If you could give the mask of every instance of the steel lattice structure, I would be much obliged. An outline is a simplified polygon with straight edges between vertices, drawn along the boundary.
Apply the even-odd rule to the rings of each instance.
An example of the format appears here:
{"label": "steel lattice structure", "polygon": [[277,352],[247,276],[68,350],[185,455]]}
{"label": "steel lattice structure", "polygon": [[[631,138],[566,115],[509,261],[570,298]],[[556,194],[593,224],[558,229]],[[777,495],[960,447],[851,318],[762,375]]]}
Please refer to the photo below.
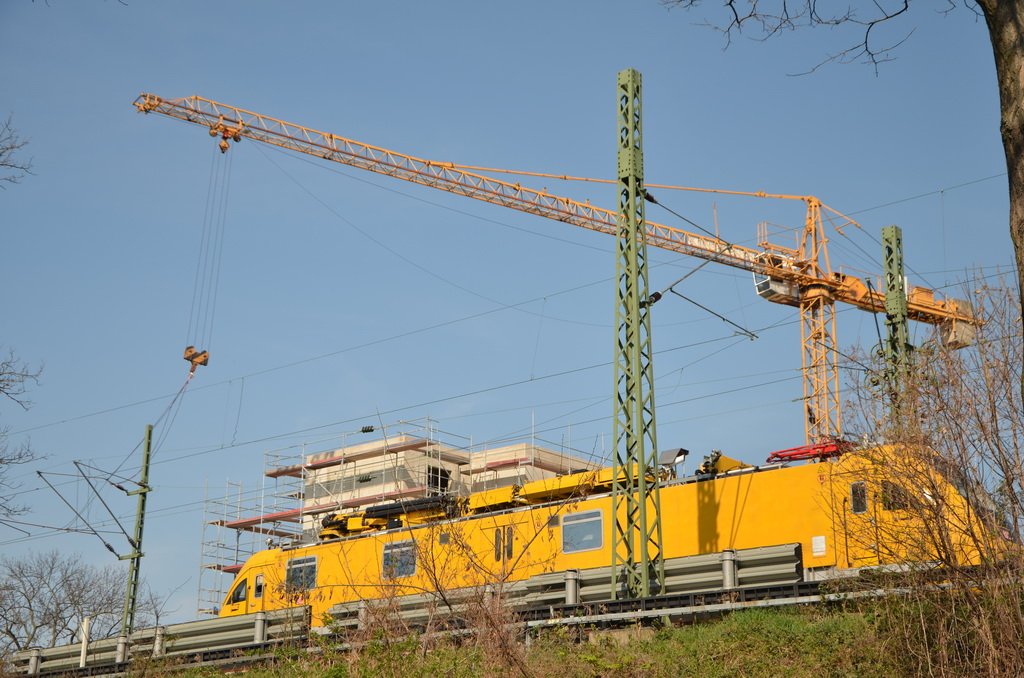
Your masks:
{"label": "steel lattice structure", "polygon": [[653,364],[646,241],[642,227],[645,222],[643,176],[641,76],[636,70],[628,69],[618,73],[618,168],[619,222],[617,244],[616,275],[615,408],[613,424],[614,445],[612,499],[612,597],[644,597],[662,592],[664,583],[664,563],[661,556],[662,534],[658,477]]}
{"label": "steel lattice structure", "polygon": [[[831,270],[823,224],[823,211],[849,224],[853,221],[811,196],[714,191],[718,193],[804,201],[807,218],[795,248],[769,242],[766,230],[760,230],[758,248],[736,245],[719,238],[645,221],[642,229],[648,245],[755,273],[759,294],[770,301],[800,308],[802,321],[802,361],[804,373],[805,432],[808,443],[835,438],[841,431],[834,309],[834,302],[843,302],[874,313],[885,310],[885,295],[858,277]],[[172,100],[144,92],[133,103],[140,112],[157,113],[205,127],[213,137],[219,137],[221,150],[227,150],[231,142],[245,138],[563,222],[615,236],[619,234],[617,212],[470,171],[454,163],[430,161],[195,96]],[[915,288],[908,291],[907,318],[943,327],[953,343],[966,343],[973,319],[969,305],[950,299],[936,299],[929,289]]]}

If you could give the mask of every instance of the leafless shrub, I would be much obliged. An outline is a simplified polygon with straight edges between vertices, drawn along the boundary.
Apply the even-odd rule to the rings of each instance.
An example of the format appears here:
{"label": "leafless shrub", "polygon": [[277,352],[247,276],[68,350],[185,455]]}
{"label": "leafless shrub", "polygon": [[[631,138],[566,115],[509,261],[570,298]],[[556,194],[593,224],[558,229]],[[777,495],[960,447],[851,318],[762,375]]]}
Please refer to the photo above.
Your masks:
{"label": "leafless shrub", "polygon": [[100,568],[84,563],[78,555],[62,555],[57,550],[18,558],[0,558],[0,655],[31,647],[51,647],[74,642],[83,617],[92,617],[90,636],[96,639],[110,637],[119,632],[124,600],[124,572],[113,566]]}
{"label": "leafless shrub", "polygon": [[1016,294],[1004,288],[984,288],[975,293],[975,314],[983,321],[973,346],[956,352],[933,341],[912,354],[908,368],[886,379],[886,368],[878,360],[857,384],[854,402],[860,425],[873,442],[882,444],[874,457],[868,453],[875,475],[868,516],[850,537],[874,547],[878,564],[890,566],[883,578],[899,592],[878,607],[880,623],[910,672],[942,676],[1024,676],[1024,584],[1024,551],[1021,546],[1024,511],[1024,409],[1020,395],[1022,343],[1020,305]]}

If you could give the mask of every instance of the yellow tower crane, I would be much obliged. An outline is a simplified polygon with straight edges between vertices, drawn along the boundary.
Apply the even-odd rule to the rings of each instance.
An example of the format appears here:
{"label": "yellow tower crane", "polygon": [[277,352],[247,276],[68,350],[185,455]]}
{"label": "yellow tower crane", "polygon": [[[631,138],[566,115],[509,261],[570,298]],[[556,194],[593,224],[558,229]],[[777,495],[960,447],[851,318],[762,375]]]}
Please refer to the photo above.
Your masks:
{"label": "yellow tower crane", "polygon": [[[759,227],[757,248],[736,245],[714,236],[695,233],[648,221],[644,233],[649,245],[754,273],[757,294],[769,301],[800,308],[806,443],[811,444],[832,441],[841,435],[841,420],[834,303],[842,302],[870,312],[885,311],[885,295],[860,278],[831,269],[822,219],[823,211],[849,225],[853,221],[822,203],[816,197],[714,190],[709,192],[804,201],[806,208],[805,223],[794,248],[768,242],[767,228]],[[156,113],[206,127],[212,137],[220,137],[219,146],[222,151],[244,138],[264,143],[612,235],[617,236],[617,212],[481,174],[482,169],[422,159],[195,96],[171,100],[144,92],[133,102],[139,112]],[[969,305],[961,300],[937,298],[931,290],[912,286],[907,293],[908,318],[941,327],[945,342],[959,347],[970,343],[975,322]]]}

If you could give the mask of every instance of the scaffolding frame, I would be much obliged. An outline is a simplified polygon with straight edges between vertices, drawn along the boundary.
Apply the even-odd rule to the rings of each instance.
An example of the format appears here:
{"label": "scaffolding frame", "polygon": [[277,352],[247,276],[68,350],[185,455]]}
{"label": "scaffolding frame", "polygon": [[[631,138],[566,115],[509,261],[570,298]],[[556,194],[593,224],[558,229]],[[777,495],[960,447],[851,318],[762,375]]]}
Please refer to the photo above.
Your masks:
{"label": "scaffolding frame", "polygon": [[[358,510],[367,506],[397,500],[442,495],[467,496],[471,493],[597,466],[593,461],[567,452],[563,443],[558,451],[538,447],[531,429],[530,440],[501,446],[474,445],[473,439],[441,430],[430,417],[336,435],[313,443],[304,443],[264,452],[264,470],[259,487],[246,491],[242,482],[227,480],[224,496],[212,498],[206,484],[198,591],[198,613],[216,615],[233,579],[249,556],[265,548],[315,542],[319,532],[318,517],[335,511]],[[353,444],[352,437],[379,432],[380,440]],[[379,491],[359,492],[358,484],[372,485]]]}

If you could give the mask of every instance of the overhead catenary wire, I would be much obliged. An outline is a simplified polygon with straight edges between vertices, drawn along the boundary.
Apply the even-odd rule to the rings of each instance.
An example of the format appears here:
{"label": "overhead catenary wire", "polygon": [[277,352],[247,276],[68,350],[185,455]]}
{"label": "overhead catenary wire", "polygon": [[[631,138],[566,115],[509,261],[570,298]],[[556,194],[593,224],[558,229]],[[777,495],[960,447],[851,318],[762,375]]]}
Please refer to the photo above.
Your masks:
{"label": "overhead catenary wire", "polygon": [[[659,409],[715,397],[723,396],[750,389],[764,387],[801,379],[801,375],[797,374],[791,376],[750,385],[745,385],[708,394],[703,394],[668,402],[658,403]],[[531,429],[521,428],[494,439],[490,439],[491,442],[506,442],[516,440]],[[578,425],[598,422],[607,419],[602,416],[583,420],[575,421],[572,425]],[[560,427],[538,430],[542,433],[562,429]]]}
{"label": "overhead catenary wire", "polygon": [[[745,336],[751,340],[758,339],[757,335],[710,308],[682,294],[675,289],[676,286],[708,264],[712,260],[705,260],[691,271],[670,285],[663,291],[657,293],[650,298],[649,303],[653,304],[661,298],[665,292],[669,292],[698,307],[734,327]],[[718,235],[704,228],[693,221],[658,201],[653,195],[645,191],[644,196],[645,200],[661,207],[673,215],[685,221],[696,228],[721,241]],[[722,252],[726,251],[734,246],[727,241],[723,241]]]}
{"label": "overhead catenary wire", "polygon": [[[607,397],[603,395],[516,407],[449,417],[446,419],[453,420],[519,410],[534,409],[539,406],[544,407],[585,401],[591,406],[607,402]],[[175,457],[166,461],[175,461],[181,458],[187,458],[202,454],[207,454],[228,449],[233,449],[268,441],[307,433],[309,428],[269,437],[218,446],[203,446],[181,457]],[[698,386],[753,377],[794,372],[799,370],[793,369],[784,369],[754,373],[750,373],[739,376],[722,377],[691,382],[689,386]],[[420,403],[397,408],[380,414],[390,414],[412,409],[421,409],[424,405]],[[365,420],[370,416],[378,416],[376,414],[357,416],[335,424],[348,424]],[[734,337],[736,335],[728,335],[719,338],[696,343],[694,347]],[[719,349],[694,360],[683,367],[689,366],[707,358],[724,349]],[[10,496],[18,496],[38,491],[38,487],[17,492]],[[332,434],[323,437],[319,442],[336,439],[336,435]],[[676,347],[667,351],[674,351],[684,347]],[[318,428],[326,428],[334,424],[329,424]],[[742,336],[735,343],[743,342]],[[762,328],[757,331],[762,332],[769,328]],[[571,412],[556,418],[562,418]],[[299,448],[304,445],[292,445]],[[513,385],[518,385],[523,382],[517,382]],[[713,397],[714,392],[707,397]]]}
{"label": "overhead catenary wire", "polygon": [[[250,440],[212,447],[202,447],[194,452],[165,459],[164,462],[171,462],[232,448],[236,448],[308,433],[310,431],[323,429],[341,423],[357,422],[366,419],[366,414],[346,420]],[[434,400],[399,407],[382,413],[390,414],[411,409],[421,409],[427,406],[487,392],[520,385],[527,383],[578,372],[589,369],[605,366],[609,363],[602,363],[543,376],[532,380],[522,380]],[[660,350],[655,353],[668,353],[731,338],[736,335],[725,336]],[[797,323],[797,320],[783,318],[756,331],[761,332]],[[38,487],[14,493],[18,495],[38,491]],[[841,309],[836,312],[844,312],[851,309]]]}
{"label": "overhead catenary wire", "polygon": [[[118,473],[139,447],[138,443],[113,471],[108,473],[77,460],[73,461],[81,480],[85,481],[91,491],[89,503],[95,498],[100,502],[133,549],[137,551],[139,547],[136,541],[127,531],[84,469],[98,470],[106,475],[103,481],[119,489],[127,495],[131,492],[111,480],[117,476],[142,487],[141,483],[125,478]],[[89,530],[93,534],[99,538],[107,549],[120,559],[121,555],[105,540],[100,537],[99,533],[82,514],[41,471],[37,471],[37,476],[45,482],[64,504],[68,506]],[[169,413],[173,413],[167,425],[162,428],[164,438],[170,429],[184,393],[194,374],[194,370],[190,370],[182,386],[157,420],[159,424]]]}
{"label": "overhead catenary wire", "polygon": [[[388,187],[303,156],[272,147],[271,150],[319,169],[343,176],[349,179],[429,205],[532,235],[603,252],[607,250],[584,244],[575,239],[560,238],[547,234],[517,227],[496,219],[485,217]],[[9,435],[18,435],[116,412],[165,399],[167,394],[152,397],[9,432]],[[212,388],[227,383],[231,380],[257,376],[315,361],[329,358],[374,344],[370,342],[285,363],[221,381],[200,386],[193,390]],[[931,191],[848,212],[850,216],[938,194],[941,190],[947,192],[986,181],[1006,176],[1004,172]],[[427,326],[374,341],[385,342],[471,320],[505,310],[506,306]],[[510,305],[525,305],[545,298],[567,293],[603,282],[604,279]],[[968,280],[982,280],[1007,274],[1000,271],[988,275],[968,277]],[[958,282],[939,286],[934,289],[944,289],[963,284]],[[671,188],[671,186],[658,184],[647,184],[653,188]],[[529,175],[532,173],[515,171],[520,174]],[[937,274],[952,271],[932,271]],[[549,175],[560,179],[563,175]],[[550,176],[538,172],[537,176]],[[606,183],[615,180],[599,180]],[[464,169],[472,169],[470,165]]]}
{"label": "overhead catenary wire", "polygon": [[[945,205],[944,200],[947,193],[964,188],[1007,176],[1005,172],[995,174],[966,181],[890,201],[869,207],[863,208],[849,212],[850,215],[857,215],[933,196],[940,196],[940,216],[942,220],[942,231],[945,235]],[[941,289],[949,285],[935,286],[926,276],[909,265],[905,264],[909,271],[920,278],[929,287],[933,289]],[[881,248],[881,241],[869,232],[865,231],[870,238]],[[945,261],[945,237],[943,237],[943,261]]]}
{"label": "overhead catenary wire", "polygon": [[93,484],[89,477],[83,470],[81,465],[75,460],[74,464],[83,478],[107,512],[115,522],[121,533],[126,537],[133,548],[138,548],[133,538],[129,535],[127,531]]}
{"label": "overhead catenary wire", "polygon": [[534,370],[539,352],[544,320],[544,313],[548,299],[545,296],[541,309],[536,338],[534,345],[533,355],[530,370],[530,377],[534,378]]}
{"label": "overhead catenary wire", "polygon": [[[904,262],[906,269],[919,278],[931,289],[939,289],[935,285],[930,282],[927,277],[918,272],[908,264]],[[840,233],[856,248],[863,253],[866,258],[873,260],[871,256],[865,249],[850,238],[844,233]],[[883,245],[880,239],[870,232],[862,229],[862,232],[876,244],[881,252]]]}
{"label": "overhead catenary wire", "polygon": [[970,180],[954,185],[940,188],[887,202],[849,212],[850,215],[861,214],[888,207],[951,191],[1007,176],[1007,172],[1002,172],[995,174]]}
{"label": "overhead catenary wire", "polygon": [[[35,535],[16,526],[22,525],[33,528],[49,530],[52,534],[40,536],[53,536],[57,533],[93,534],[92,529],[85,529],[62,526],[51,525],[29,521],[20,520],[10,517],[0,518],[0,524],[6,525],[23,533],[30,538],[37,538],[41,535]],[[117,534],[117,531],[111,530],[96,530],[104,534]],[[16,543],[13,541],[3,541],[0,545],[11,543]]]}
{"label": "overhead catenary wire", "polygon": [[[597,396],[587,399],[587,404],[539,422],[539,425],[543,426],[594,407],[607,404],[607,396]],[[740,337],[734,342],[726,346],[717,349],[671,372],[680,372],[687,367],[694,365],[734,346],[744,341],[744,337]],[[514,440],[525,433],[527,429],[520,429],[515,432],[503,434],[499,440],[509,441]],[[678,390],[678,384],[672,387],[659,387],[656,391],[656,395],[661,395],[666,392],[670,394]],[[578,421],[574,421],[569,425],[574,425],[598,422],[601,418]],[[799,371],[792,369],[773,371],[765,374],[784,372],[788,373]],[[690,386],[705,384],[709,381],[691,383]],[[795,379],[799,375],[794,375],[786,379]],[[718,394],[712,394],[705,397],[713,397]],[[725,393],[732,393],[734,390],[729,390]],[[709,380],[713,382],[719,380]],[[659,407],[666,404],[662,403]]]}
{"label": "overhead catenary wire", "polygon": [[[477,390],[466,393],[448,397],[437,400],[414,404],[395,408],[384,413],[389,414],[445,402],[462,397],[466,397],[484,392],[496,390],[563,375],[576,373],[586,369],[590,369],[607,366],[607,362],[542,376],[529,380],[520,380],[508,384],[504,384],[482,390]],[[203,448],[196,453],[174,458],[169,461],[185,458],[201,453],[206,453],[232,447],[237,447],[304,433],[319,428],[325,428],[335,424],[325,425],[262,438],[210,449]],[[243,377],[256,376],[327,357],[365,346],[369,344],[361,344],[349,348],[323,355],[310,358],[252,373]],[[656,354],[668,353],[705,344],[732,338],[734,334],[721,337],[659,350]],[[111,408],[77,418],[78,419],[105,414],[125,408],[132,407],[166,398],[166,395],[161,397],[139,401],[115,408]],[[781,318],[781,319],[757,330],[757,332],[763,332],[780,327],[795,324],[800,321],[789,318]],[[229,382],[225,381],[214,384],[210,384],[198,387],[197,389],[211,388]],[[339,423],[359,421],[367,415],[362,415]],[[472,318],[488,314],[500,309],[493,310],[480,313],[467,317]],[[15,494],[22,494],[37,491],[37,487]],[[118,466],[118,470],[127,462],[127,458]],[[405,336],[419,331],[414,331],[396,336]],[[50,425],[59,425],[68,420],[56,422]],[[836,312],[843,312],[850,310],[844,308]],[[460,320],[450,321],[441,325],[449,324]],[[396,337],[390,337],[381,341],[386,341]],[[36,427],[28,430],[36,430],[41,427]],[[431,326],[424,329],[430,329],[436,326]]]}
{"label": "overhead catenary wire", "polygon": [[743,335],[750,340],[754,340],[758,338],[755,333],[730,320],[725,316],[702,304],[680,293],[672,287],[668,290],[673,294],[707,312],[737,329],[737,332]]}
{"label": "overhead catenary wire", "polygon": [[[31,527],[37,527],[49,530],[52,532],[34,534],[28,537],[10,539],[0,542],[0,546],[25,542],[48,537],[56,536],[63,533],[94,534],[118,534],[115,530],[98,529],[90,528],[86,530],[41,524],[30,523],[23,521],[13,521]],[[148,514],[155,517],[179,515],[204,505],[205,500],[196,500],[154,510]],[[103,528],[110,524],[109,520],[97,523],[96,528]],[[123,520],[132,516],[127,514],[118,517]]]}
{"label": "overhead catenary wire", "polygon": [[[672,402],[663,403],[663,406],[669,406],[686,402],[727,394],[746,389],[759,387],[787,381],[795,380],[799,376],[792,376],[792,377],[749,385],[710,394],[706,394]],[[155,512],[161,514],[184,507],[197,506],[203,502],[191,502],[174,507],[171,507]],[[34,536],[0,542],[4,544],[15,543],[44,537],[49,535],[32,535]],[[51,526],[47,527],[59,532],[86,532],[81,530],[73,530],[66,528],[59,528]],[[713,415],[702,415],[697,417],[684,418],[677,421],[684,421],[696,418],[705,418]],[[588,423],[601,420],[601,418],[598,418],[576,423]],[[556,428],[536,431],[540,433],[547,431],[559,430]],[[214,452],[224,448],[212,448],[206,452]],[[88,533],[96,534],[96,530],[90,529]],[[784,372],[789,370],[776,370],[775,372]],[[752,408],[741,408],[741,410],[747,410]],[[676,420],[674,420],[668,423],[676,423]],[[238,446],[244,445],[250,443],[243,443]],[[520,432],[514,435],[522,435]]]}
{"label": "overhead catenary wire", "polygon": [[[375,346],[439,329],[489,316],[507,310],[513,306],[522,306],[535,303],[544,299],[571,293],[582,289],[606,282],[608,278],[602,279],[581,284],[556,292],[514,303],[431,324],[335,350],[272,366],[219,381],[206,384],[190,389],[194,391],[209,389],[227,384],[236,379],[246,379],[271,373],[334,357],[353,351]],[[9,435],[18,435],[82,420],[91,417],[114,413],[129,408],[163,400],[175,394],[161,395],[103,409],[72,417],[12,431]]]}
{"label": "overhead catenary wire", "polygon": [[[573,405],[579,403],[588,403],[579,410],[607,402],[607,395],[601,395],[542,402],[468,413],[446,416],[445,421],[455,421],[483,416],[528,410],[540,409],[562,405]],[[787,368],[752,373],[748,372],[738,375],[725,376],[688,382],[690,387],[778,374],[799,372],[798,368]],[[723,347],[713,351],[670,371],[669,375],[703,361],[727,348]],[[658,393],[665,391],[674,392],[678,387],[658,387]],[[578,411],[573,410],[559,416],[563,417]],[[741,336],[735,343],[742,343],[743,339]]]}
{"label": "overhead catenary wire", "polygon": [[95,528],[91,526],[87,520],[81,514],[76,507],[66,500],[63,496],[49,481],[42,472],[37,471],[37,476],[46,483],[62,501],[82,522],[95,537],[99,539],[106,549],[119,558],[120,556],[111,544],[104,539]]}
{"label": "overhead catenary wire", "polygon": [[[195,452],[162,459],[153,464],[168,463],[229,449],[291,437],[339,425],[362,421],[373,416],[365,414],[343,420],[296,430],[285,433],[262,437],[245,441],[232,445],[223,445],[201,449]],[[506,388],[580,372],[606,366],[610,363],[605,362],[562,371],[533,379],[521,380],[436,399],[429,401],[404,406],[381,412],[382,415],[389,415],[412,409],[421,409],[428,406]],[[698,346],[735,337],[733,335],[728,335],[695,343],[666,349],[666,351],[674,351],[694,346]]]}
{"label": "overhead catenary wire", "polygon": [[[559,377],[608,366],[610,362],[605,362],[564,370],[532,379],[525,379],[492,386],[381,411],[380,415],[391,415],[411,409],[421,410],[425,407],[508,388]],[[374,414],[363,414],[358,416],[269,436],[265,436],[240,443],[234,447],[271,441],[301,435],[335,426],[343,425],[366,420],[375,416]],[[722,336],[665,349],[655,353],[666,353],[736,338],[734,334]],[[175,457],[165,458],[161,463],[172,462],[216,452],[228,448],[223,445]],[[794,323],[799,321],[784,322],[780,321],[769,327],[776,327]],[[727,391],[730,393],[743,389],[742,388]],[[597,420],[588,420],[587,424]],[[757,331],[763,332],[764,328]]]}
{"label": "overhead catenary wire", "polygon": [[[92,465],[77,459],[74,463],[79,466],[101,474],[107,474],[107,478],[104,478],[104,482],[123,492],[129,492],[122,483],[131,484],[141,487],[140,481],[125,476],[114,474],[109,474],[107,470]],[[114,479],[116,475],[116,482]]]}
{"label": "overhead catenary wire", "polygon": [[[662,404],[666,407],[674,405],[727,395],[744,390],[762,387],[799,379],[799,375],[792,376],[738,387],[699,395]],[[113,554],[117,552],[99,535],[105,531],[90,527],[88,531],[46,526],[55,532],[51,534],[40,534],[3,541],[0,545],[14,544],[47,537],[55,534],[73,531],[96,535]],[[204,504],[206,500],[198,500],[154,510],[151,515],[156,516],[178,515],[185,509],[196,509]],[[519,439],[522,435],[521,431],[488,440],[491,442],[504,442]],[[536,429],[536,433],[541,434],[562,430],[562,426],[543,429]],[[604,416],[576,422],[580,424],[591,423],[603,420]],[[211,453],[222,451],[225,447],[208,448],[204,453]],[[347,421],[367,421],[370,415],[352,419]],[[96,527],[104,527],[110,523],[101,521]],[[247,441],[233,447],[241,447],[254,441]],[[165,459],[164,462],[174,461],[179,458]],[[119,517],[125,519],[131,516],[125,515]],[[77,512],[75,508],[69,505],[72,511]],[[583,450],[572,449],[583,454]]]}

